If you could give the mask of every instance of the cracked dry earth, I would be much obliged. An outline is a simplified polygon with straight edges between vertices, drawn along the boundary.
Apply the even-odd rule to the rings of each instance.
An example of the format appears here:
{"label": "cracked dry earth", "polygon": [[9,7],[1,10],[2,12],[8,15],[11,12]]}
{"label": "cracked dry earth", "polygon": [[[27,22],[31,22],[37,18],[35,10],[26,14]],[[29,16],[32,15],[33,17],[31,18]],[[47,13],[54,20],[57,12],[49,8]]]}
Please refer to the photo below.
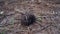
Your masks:
{"label": "cracked dry earth", "polygon": [[[0,34],[60,34],[60,1],[59,3],[60,0],[55,0],[57,1],[53,0],[54,1],[50,0],[49,1],[47,0],[0,0]],[[37,18],[36,23],[33,24],[27,27],[21,25],[21,19],[20,21],[21,17],[21,12],[24,13],[27,11],[28,12],[32,12],[36,17]]]}

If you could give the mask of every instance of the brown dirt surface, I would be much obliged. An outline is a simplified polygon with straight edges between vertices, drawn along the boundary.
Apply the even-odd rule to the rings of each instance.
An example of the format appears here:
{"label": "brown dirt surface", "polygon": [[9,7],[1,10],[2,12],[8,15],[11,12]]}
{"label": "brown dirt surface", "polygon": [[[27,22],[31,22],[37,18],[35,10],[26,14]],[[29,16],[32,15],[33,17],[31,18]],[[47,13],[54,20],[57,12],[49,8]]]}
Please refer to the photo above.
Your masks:
{"label": "brown dirt surface", "polygon": [[[0,34],[60,34],[60,0],[0,0]],[[31,25],[26,27],[21,25],[21,13],[25,13],[26,12],[31,12],[35,15],[36,19],[36,23],[35,23]]]}

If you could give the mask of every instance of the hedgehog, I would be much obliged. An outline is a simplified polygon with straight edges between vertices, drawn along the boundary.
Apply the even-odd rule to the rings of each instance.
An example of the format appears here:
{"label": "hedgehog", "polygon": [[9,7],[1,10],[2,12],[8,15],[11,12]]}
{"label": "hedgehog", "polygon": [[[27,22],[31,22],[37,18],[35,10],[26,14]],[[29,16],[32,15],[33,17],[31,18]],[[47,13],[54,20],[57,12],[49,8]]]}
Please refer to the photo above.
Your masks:
{"label": "hedgehog", "polygon": [[21,25],[26,26],[32,25],[34,22],[35,24],[36,18],[34,14],[29,12],[25,12],[25,14],[22,14],[21,17]]}

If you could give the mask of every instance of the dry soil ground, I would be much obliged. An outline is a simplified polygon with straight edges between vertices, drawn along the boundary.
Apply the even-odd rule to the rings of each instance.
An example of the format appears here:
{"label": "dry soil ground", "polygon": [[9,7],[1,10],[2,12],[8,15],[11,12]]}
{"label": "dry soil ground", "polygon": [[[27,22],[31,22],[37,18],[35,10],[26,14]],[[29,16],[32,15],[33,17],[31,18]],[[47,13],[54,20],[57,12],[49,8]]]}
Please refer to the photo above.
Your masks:
{"label": "dry soil ground", "polygon": [[[60,0],[0,0],[0,34],[60,34]],[[23,13],[27,12],[25,11],[30,12],[32,12],[36,17],[37,18],[36,23],[33,24],[27,27],[21,25],[21,19],[20,21],[21,15],[20,13],[22,12]]]}

